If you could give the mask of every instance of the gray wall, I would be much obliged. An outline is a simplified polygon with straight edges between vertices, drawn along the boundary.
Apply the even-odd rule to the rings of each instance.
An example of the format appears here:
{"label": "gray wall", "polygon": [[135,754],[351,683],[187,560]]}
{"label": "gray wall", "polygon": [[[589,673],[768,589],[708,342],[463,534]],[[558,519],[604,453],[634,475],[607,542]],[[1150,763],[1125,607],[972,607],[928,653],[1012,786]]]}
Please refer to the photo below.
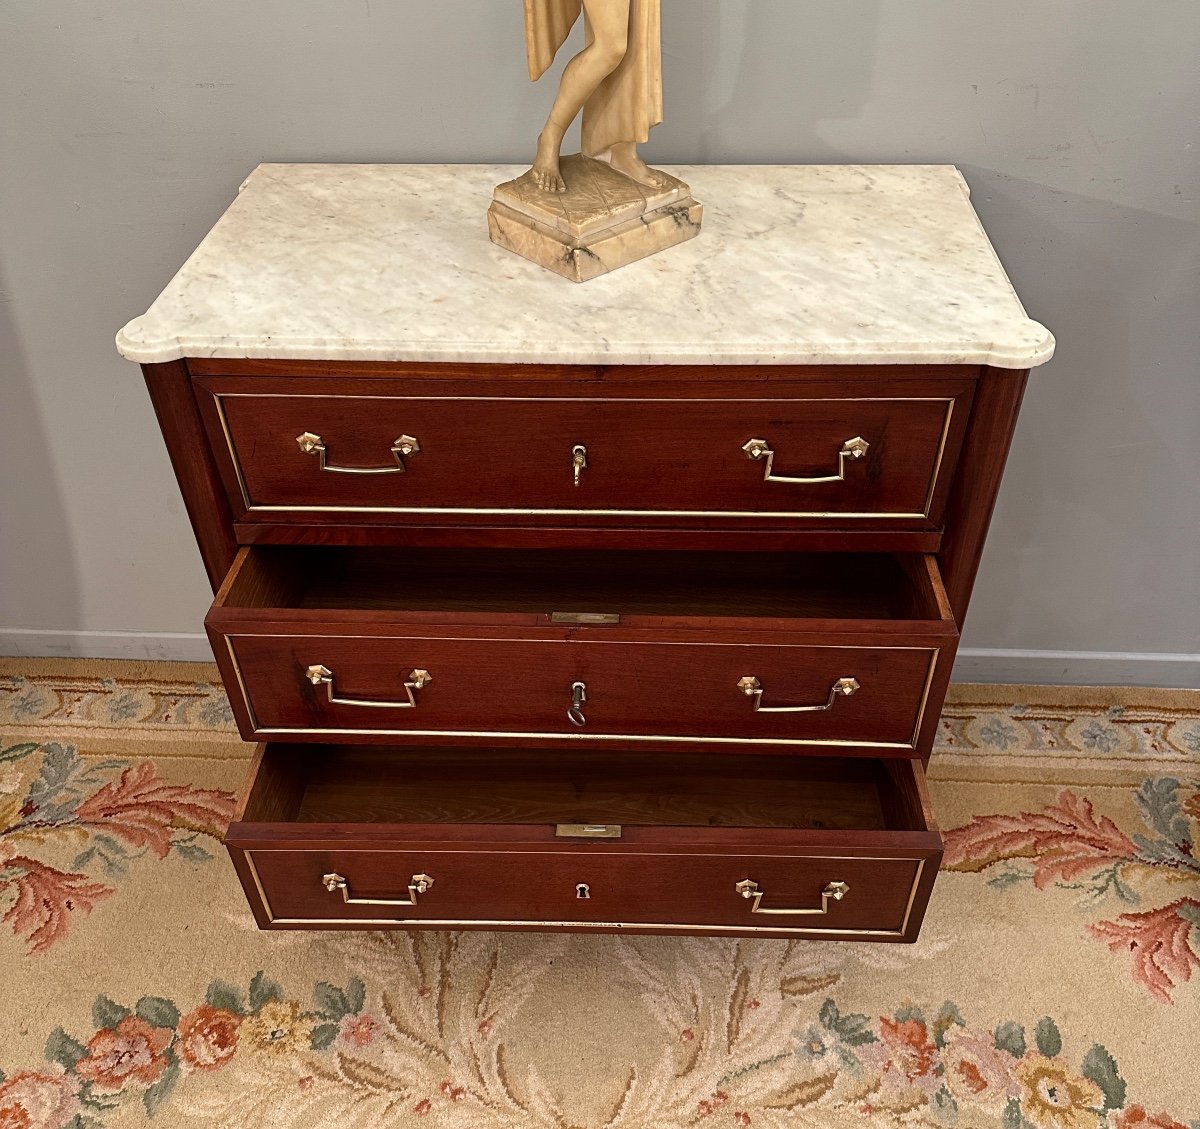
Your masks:
{"label": "gray wall", "polygon": [[[1032,381],[964,644],[960,677],[1200,684],[1200,376],[1197,212],[1200,12],[1194,0],[843,0],[664,0],[668,122],[654,134],[649,156],[663,162],[956,162],[967,174],[980,212],[1031,313],[1059,336],[1059,356]],[[525,158],[551,91],[526,82],[518,0],[354,0],[176,0],[39,0],[0,8],[0,363],[3,381],[0,494],[0,648],[11,653],[197,657],[207,654],[198,627],[209,597],[138,370],[115,356],[111,337],[124,321],[145,309],[259,161],[493,161]]]}

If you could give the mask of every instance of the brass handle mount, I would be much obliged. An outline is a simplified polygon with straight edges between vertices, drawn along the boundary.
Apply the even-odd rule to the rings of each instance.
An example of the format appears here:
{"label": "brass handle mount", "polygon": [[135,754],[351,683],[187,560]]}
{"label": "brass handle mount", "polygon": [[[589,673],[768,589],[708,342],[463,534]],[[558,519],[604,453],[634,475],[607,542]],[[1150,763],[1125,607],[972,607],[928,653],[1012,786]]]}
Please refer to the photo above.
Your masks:
{"label": "brass handle mount", "polygon": [[427,893],[435,883],[434,878],[424,873],[413,875],[409,882],[407,899],[376,899],[355,897],[351,894],[348,879],[335,872],[326,874],[322,878],[322,883],[331,894],[340,891],[344,902],[349,905],[390,906],[417,906],[419,896]]}
{"label": "brass handle mount", "polygon": [[819,908],[763,908],[761,903],[765,893],[757,883],[749,878],[735,883],[735,891],[742,898],[753,901],[750,912],[771,915],[806,916],[819,916],[828,914],[831,901],[840,902],[850,893],[850,886],[846,883],[837,879],[827,883],[821,893],[821,904]]}
{"label": "brass handle mount", "polygon": [[320,435],[306,431],[295,438],[301,452],[318,457],[319,469],[324,472],[347,474],[374,475],[405,473],[407,469],[404,459],[421,451],[420,444],[416,438],[408,435],[402,435],[395,440],[390,450],[395,462],[395,466],[373,467],[349,467],[333,464],[328,461],[327,445]]}
{"label": "brass handle mount", "polygon": [[861,460],[868,453],[870,443],[859,435],[846,441],[842,446],[838,455],[838,469],[836,474],[813,476],[800,476],[778,475],[774,473],[774,464],[776,453],[765,439],[753,438],[747,441],[742,448],[748,458],[753,461],[765,461],[764,481],[785,484],[816,484],[845,482],[847,461]]}
{"label": "brass handle mount", "polygon": [[840,677],[831,687],[827,701],[817,705],[791,706],[762,706],[762,699],[765,692],[763,685],[756,676],[746,675],[737,682],[737,689],[746,696],[753,699],[753,708],[755,712],[770,713],[794,713],[825,712],[833,708],[838,698],[843,696],[848,697],[856,693],[862,686],[854,677]]}
{"label": "brass handle mount", "polygon": [[323,664],[313,664],[306,669],[306,677],[314,686],[325,685],[327,689],[327,699],[330,704],[350,707],[401,709],[415,708],[418,704],[415,693],[429,684],[433,679],[429,671],[422,669],[415,669],[410,672],[404,686],[407,697],[407,701],[383,701],[379,700],[340,698],[336,696],[334,684],[334,673]]}

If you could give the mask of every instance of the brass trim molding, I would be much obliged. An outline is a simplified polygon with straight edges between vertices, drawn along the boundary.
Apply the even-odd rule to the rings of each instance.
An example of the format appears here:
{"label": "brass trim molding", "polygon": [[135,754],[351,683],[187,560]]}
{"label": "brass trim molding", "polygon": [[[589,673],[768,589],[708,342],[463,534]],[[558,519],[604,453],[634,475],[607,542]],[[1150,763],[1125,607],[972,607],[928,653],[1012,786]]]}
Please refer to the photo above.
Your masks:
{"label": "brass trim molding", "polygon": [[[507,927],[523,928],[606,929],[652,930],[661,932],[748,933],[769,933],[831,935],[854,937],[903,937],[906,933],[927,860],[904,856],[876,856],[796,855],[789,856],[753,855],[754,859],[784,857],[808,860],[819,859],[916,863],[916,869],[900,926],[896,930],[774,926],[690,924],[648,922],[548,921],[513,919],[458,918],[340,918],[336,917],[306,918],[278,917],[272,908],[254,858],[255,853],[330,854],[327,850],[282,848],[278,850],[253,848],[242,850],[269,924],[319,926],[346,924],[365,927],[417,925],[450,928],[468,926],[484,928]],[[564,854],[568,852],[544,851],[529,854]],[[464,852],[420,852],[438,855]],[[678,854],[658,855],[652,857],[684,857]]]}
{"label": "brass trim molding", "polygon": [[[677,517],[890,520],[928,520],[948,441],[956,397],[839,397],[721,398],[682,400],[649,397],[621,399],[621,403],[739,403],[944,403],[945,417],[922,512],[774,511],[770,510],[724,511],[701,509],[676,510],[654,509],[581,509],[570,508],[434,506],[430,507],[260,504],[253,502],[229,427],[224,400],[238,398],[329,399],[331,394],[209,393],[213,398],[227,449],[247,514],[282,513],[345,513],[414,515],[428,514],[516,516]],[[611,403],[611,399],[595,397],[503,397],[367,396],[336,396],[341,399],[447,402],[457,401]]]}
{"label": "brass trim molding", "polygon": [[[842,645],[820,649],[916,651],[929,654],[929,664],[912,733],[908,741],[873,741],[850,738],[834,739],[755,737],[706,737],[665,734],[632,734],[587,732],[582,729],[555,731],[513,731],[454,729],[372,728],[364,726],[349,728],[325,727],[270,727],[262,725],[254,709],[234,645],[236,638],[295,639],[296,635],[262,634],[237,635],[228,632],[224,638],[245,708],[255,734],[261,737],[277,737],[303,735],[325,736],[377,735],[382,736],[492,738],[519,740],[559,740],[611,742],[616,741],[641,743],[660,742],[686,744],[795,746],[800,747],[869,748],[915,750],[942,648],[874,646],[855,647]],[[455,637],[454,642],[539,643],[555,644],[561,641],[545,639],[484,639]],[[760,646],[753,644],[667,643],[649,645],[698,646]],[[637,646],[642,644],[596,639],[587,642],[623,646]],[[321,639],[362,638],[357,636],[321,635]],[[409,636],[382,636],[365,638],[400,639]],[[784,644],[804,648],[809,644]]]}

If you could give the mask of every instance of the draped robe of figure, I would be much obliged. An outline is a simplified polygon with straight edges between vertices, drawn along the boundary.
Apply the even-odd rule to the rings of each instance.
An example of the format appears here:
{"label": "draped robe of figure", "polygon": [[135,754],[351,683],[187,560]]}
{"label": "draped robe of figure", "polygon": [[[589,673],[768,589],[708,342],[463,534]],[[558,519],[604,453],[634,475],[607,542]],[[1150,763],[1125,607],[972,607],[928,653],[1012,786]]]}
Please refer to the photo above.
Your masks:
{"label": "draped robe of figure", "polygon": [[[639,144],[648,140],[650,129],[663,121],[661,50],[661,0],[630,0],[630,22],[627,53],[619,65],[601,84],[583,107],[582,152],[591,157],[603,157],[614,145],[625,142]],[[581,14],[581,0],[525,0],[526,38],[531,79],[537,80],[546,72]],[[593,40],[591,25],[586,26],[587,44]]]}

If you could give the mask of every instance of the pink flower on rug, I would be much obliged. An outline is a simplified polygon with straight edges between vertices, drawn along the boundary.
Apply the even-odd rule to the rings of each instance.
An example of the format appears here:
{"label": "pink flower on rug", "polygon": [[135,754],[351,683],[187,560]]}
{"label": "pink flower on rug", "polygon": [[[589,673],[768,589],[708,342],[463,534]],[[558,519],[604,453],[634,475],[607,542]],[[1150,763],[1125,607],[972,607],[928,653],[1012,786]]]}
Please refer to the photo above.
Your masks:
{"label": "pink flower on rug", "polygon": [[366,1013],[355,1015],[347,1015],[342,1018],[339,1028],[339,1036],[346,1043],[357,1048],[364,1048],[370,1045],[379,1029],[380,1025],[377,1019]]}
{"label": "pink flower on rug", "polygon": [[78,1095],[78,1080],[61,1071],[57,1073],[22,1071],[0,1084],[0,1129],[61,1129],[82,1111]]}
{"label": "pink flower on rug", "polygon": [[1190,980],[1194,968],[1200,968],[1200,958],[1192,946],[1191,935],[1200,920],[1200,901],[1188,898],[1149,912],[1123,914],[1114,921],[1105,921],[1089,926],[1090,931],[1105,942],[1113,952],[1129,952],[1132,956],[1132,970],[1135,981],[1143,985],[1153,997],[1165,1003],[1172,1003],[1170,991],[1180,983]]}
{"label": "pink flower on rug", "polygon": [[961,1106],[976,1105],[992,1113],[999,1113],[1011,1098],[1018,1096],[1020,1088],[1013,1075],[1014,1060],[1011,1056],[997,1049],[992,1038],[954,1026],[948,1036],[946,1045],[941,1052],[945,1082],[949,1091]]}
{"label": "pink flower on rug", "polygon": [[241,1017],[226,1009],[201,1005],[180,1020],[178,1027],[177,1053],[182,1062],[192,1070],[205,1071],[218,1068],[235,1054]]}
{"label": "pink flower on rug", "polygon": [[1151,1116],[1141,1105],[1134,1105],[1124,1110],[1112,1111],[1108,1119],[1108,1129],[1189,1129],[1186,1125],[1163,1112]]}
{"label": "pink flower on rug", "polygon": [[76,808],[75,818],[78,823],[102,828],[136,848],[147,847],[159,858],[165,858],[170,849],[173,829],[186,829],[200,832],[220,839],[232,818],[235,798],[228,792],[168,784],[159,779],[153,762],[145,761],[124,770],[117,781],[106,784]]}
{"label": "pink flower on rug", "polygon": [[1136,844],[1107,817],[1096,817],[1092,804],[1068,790],[1061,793],[1056,804],[1048,807],[1041,813],[999,814],[975,817],[969,824],[945,832],[945,867],[961,871],[978,872],[1004,859],[1027,858],[1034,860],[1034,881],[1037,889],[1044,889],[1056,881],[1068,881],[1103,864],[1135,859],[1137,852]]}
{"label": "pink flower on rug", "polygon": [[69,933],[72,913],[90,914],[96,903],[115,892],[113,888],[90,880],[86,874],[65,872],[25,856],[9,854],[7,858],[0,857],[0,864],[5,872],[13,872],[13,877],[0,879],[0,890],[15,889],[16,898],[1,920],[10,926],[13,932],[28,940],[30,954],[41,954]]}
{"label": "pink flower on rug", "polygon": [[94,1091],[103,1094],[115,1094],[131,1083],[149,1087],[164,1073],[168,1062],[165,1052],[174,1034],[173,1029],[153,1026],[138,1016],[130,1015],[122,1019],[114,1029],[104,1028],[97,1032],[87,1045],[88,1055],[78,1062],[75,1069],[82,1078],[92,1082]]}
{"label": "pink flower on rug", "polygon": [[893,1091],[905,1092],[914,1087],[928,1094],[934,1093],[941,1085],[941,1078],[934,1072],[938,1057],[937,1049],[931,1040],[925,1023],[915,1019],[898,1020],[880,1019],[879,1041],[863,1048],[862,1060],[880,1071],[883,1084]]}

